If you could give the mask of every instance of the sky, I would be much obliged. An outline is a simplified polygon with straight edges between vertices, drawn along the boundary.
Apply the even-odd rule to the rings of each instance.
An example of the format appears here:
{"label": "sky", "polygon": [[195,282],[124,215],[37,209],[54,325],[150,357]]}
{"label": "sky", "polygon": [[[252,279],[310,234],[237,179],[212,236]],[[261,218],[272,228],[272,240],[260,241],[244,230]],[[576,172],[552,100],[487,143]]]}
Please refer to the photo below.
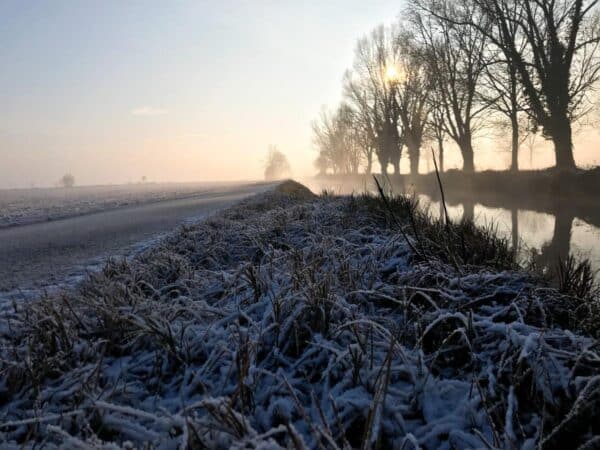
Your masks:
{"label": "sky", "polygon": [[342,74],[352,63],[355,40],[381,22],[393,21],[400,9],[399,0],[280,0],[163,1],[89,0],[1,0],[0,9],[0,187],[53,185],[66,171],[74,174],[79,184],[96,184],[140,181],[142,175],[153,181],[191,181],[260,179],[267,150],[272,143],[287,154],[295,175],[312,174],[316,152],[312,145],[310,123],[324,106],[340,100]]}
{"label": "sky", "polygon": [[[355,41],[380,23],[390,23],[397,19],[402,6],[402,0],[252,0],[182,0],[164,1],[102,0],[0,0],[0,187],[51,186],[66,172],[72,172],[79,184],[99,184],[137,182],[144,176],[151,181],[203,181],[261,179],[268,145],[276,145],[288,156],[295,176],[311,175],[316,154],[311,137],[311,123],[325,105],[333,106],[340,100],[343,72],[352,65]],[[511,159],[508,152],[497,155],[498,142],[491,142],[475,158],[480,168],[501,168]],[[535,154],[536,164],[552,164],[552,152],[542,149],[522,152],[523,165]],[[450,152],[447,167],[460,165],[458,152]],[[594,163],[582,151],[576,154],[579,163]],[[597,142],[597,131],[585,139]]]}

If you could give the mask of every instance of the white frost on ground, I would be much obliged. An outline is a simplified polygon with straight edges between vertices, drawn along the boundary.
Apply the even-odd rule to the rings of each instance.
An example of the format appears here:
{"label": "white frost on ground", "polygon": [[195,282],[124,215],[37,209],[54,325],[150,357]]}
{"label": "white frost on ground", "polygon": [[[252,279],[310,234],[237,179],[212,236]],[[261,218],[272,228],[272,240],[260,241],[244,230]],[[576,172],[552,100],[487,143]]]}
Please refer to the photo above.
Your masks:
{"label": "white frost on ground", "polygon": [[185,198],[199,194],[228,188],[231,183],[150,183],[124,185],[77,187],[68,189],[62,188],[34,189],[20,189],[0,190],[0,229],[5,227],[42,222],[92,213],[129,206],[134,206],[147,203]]}
{"label": "white frost on ground", "polygon": [[575,448],[599,431],[592,417],[598,409],[600,357],[596,341],[550,325],[557,300],[556,294],[533,283],[526,274],[470,268],[461,273],[439,262],[417,263],[400,235],[385,226],[360,200],[347,197],[299,201],[271,192],[249,200],[200,224],[186,227],[129,262],[113,262],[73,292],[20,307],[1,319],[0,408],[0,437],[6,448],[43,444],[49,448],[242,448],[246,449],[375,447],[412,449],[515,448],[535,449],[543,435],[544,448]]}

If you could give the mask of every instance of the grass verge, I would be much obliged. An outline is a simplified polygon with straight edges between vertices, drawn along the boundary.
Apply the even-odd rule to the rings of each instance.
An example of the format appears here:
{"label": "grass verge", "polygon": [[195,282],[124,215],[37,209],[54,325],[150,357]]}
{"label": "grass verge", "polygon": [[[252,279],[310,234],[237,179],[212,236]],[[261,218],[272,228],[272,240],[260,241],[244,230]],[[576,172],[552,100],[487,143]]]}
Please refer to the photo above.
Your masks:
{"label": "grass verge", "polygon": [[592,448],[600,432],[595,416],[600,404],[600,352],[597,341],[585,333],[570,315],[575,298],[540,284],[537,278],[517,267],[505,242],[467,224],[437,224],[420,214],[411,200],[358,197],[315,196],[290,182],[273,192],[254,197],[205,222],[183,228],[132,261],[111,261],[101,272],[91,276],[75,290],[16,307],[1,323],[0,438],[6,447],[134,448],[546,448]]}

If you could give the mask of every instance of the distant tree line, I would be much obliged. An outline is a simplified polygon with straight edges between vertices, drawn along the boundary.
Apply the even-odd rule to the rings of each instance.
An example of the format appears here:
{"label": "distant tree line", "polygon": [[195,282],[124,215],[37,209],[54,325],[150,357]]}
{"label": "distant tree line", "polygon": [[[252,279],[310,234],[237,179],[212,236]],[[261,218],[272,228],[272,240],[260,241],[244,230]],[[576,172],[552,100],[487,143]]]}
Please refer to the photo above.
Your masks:
{"label": "distant tree line", "polygon": [[357,42],[354,64],[344,75],[342,103],[331,112],[325,110],[313,124],[314,143],[319,153],[314,165],[320,173],[371,173],[376,158],[385,174],[390,164],[398,174],[402,153],[406,149],[412,175],[417,173],[424,146],[434,147],[440,170],[444,169],[444,145],[451,141],[461,152],[464,172],[475,171],[473,138],[485,127],[494,127],[511,134],[511,170],[518,171],[519,147],[528,135],[539,132],[553,143],[557,169],[576,168],[573,153],[573,124],[589,113],[593,106],[591,97],[600,75],[600,17],[596,0],[409,0],[401,19],[391,26],[380,26]]}

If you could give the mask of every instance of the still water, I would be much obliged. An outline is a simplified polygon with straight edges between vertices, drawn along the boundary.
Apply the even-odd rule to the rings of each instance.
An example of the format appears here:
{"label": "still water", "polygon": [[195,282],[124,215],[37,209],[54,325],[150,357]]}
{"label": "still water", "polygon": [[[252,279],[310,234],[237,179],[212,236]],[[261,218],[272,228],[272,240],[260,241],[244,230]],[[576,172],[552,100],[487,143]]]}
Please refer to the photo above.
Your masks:
{"label": "still water", "polygon": [[[600,204],[596,199],[568,198],[551,198],[533,193],[525,193],[517,198],[505,195],[494,195],[465,191],[461,192],[446,192],[446,206],[452,220],[471,219],[482,226],[493,225],[498,234],[509,239],[513,246],[517,246],[523,258],[530,258],[532,254],[539,267],[554,268],[559,260],[570,254],[590,260],[592,267],[596,272],[596,278],[600,280]],[[352,186],[346,183],[314,180],[306,184],[315,192],[321,192],[324,188],[342,194],[373,191],[373,187],[364,183],[360,186]],[[416,192],[420,205],[428,209],[433,216],[439,217],[441,210],[441,203],[438,193],[420,193]],[[411,191],[394,185],[391,190],[396,193]]]}
{"label": "still water", "polygon": [[[567,212],[566,214],[541,212],[531,210],[505,207],[489,207],[478,203],[474,198],[472,202],[447,206],[449,216],[454,220],[459,220],[464,217],[472,219],[478,224],[484,226],[493,226],[498,234],[510,240],[513,246],[519,249],[521,254],[525,257],[533,254],[539,265],[546,267],[555,266],[559,258],[570,254],[589,259],[594,270],[600,270],[600,228]],[[418,195],[420,204],[428,208],[432,215],[439,217],[441,202],[432,199],[425,195]]]}

